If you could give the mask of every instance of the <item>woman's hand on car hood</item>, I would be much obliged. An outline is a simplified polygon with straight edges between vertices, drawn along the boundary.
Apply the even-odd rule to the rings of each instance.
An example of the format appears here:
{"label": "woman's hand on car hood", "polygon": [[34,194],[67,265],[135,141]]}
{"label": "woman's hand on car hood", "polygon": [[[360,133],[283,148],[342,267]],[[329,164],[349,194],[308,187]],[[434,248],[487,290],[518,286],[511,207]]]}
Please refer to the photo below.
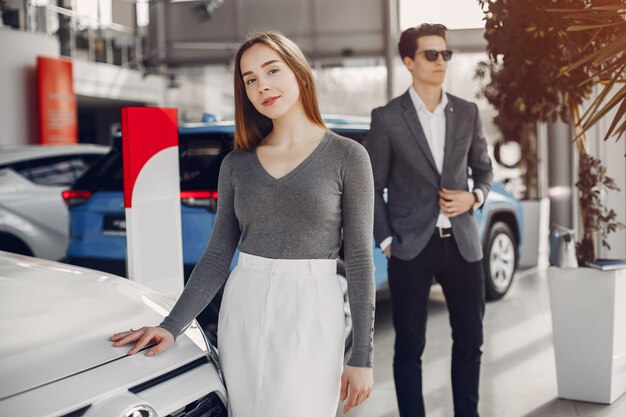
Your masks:
{"label": "woman's hand on car hood", "polygon": [[166,329],[159,327],[143,327],[137,330],[130,329],[130,330],[112,335],[109,340],[113,342],[113,347],[119,347],[131,343],[136,342],[132,348],[127,354],[130,355],[137,353],[153,341],[157,343],[149,349],[146,354],[148,356],[153,356],[164,351],[173,345],[174,341],[174,336]]}

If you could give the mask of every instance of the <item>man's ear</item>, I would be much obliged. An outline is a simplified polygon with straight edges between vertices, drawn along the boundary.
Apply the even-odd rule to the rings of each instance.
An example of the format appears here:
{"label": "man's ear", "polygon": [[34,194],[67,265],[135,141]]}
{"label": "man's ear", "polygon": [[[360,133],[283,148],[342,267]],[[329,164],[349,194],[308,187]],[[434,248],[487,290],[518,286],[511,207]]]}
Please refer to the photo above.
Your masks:
{"label": "man's ear", "polygon": [[404,57],[403,60],[404,65],[406,66],[409,71],[413,71],[414,67],[414,62],[408,57]]}

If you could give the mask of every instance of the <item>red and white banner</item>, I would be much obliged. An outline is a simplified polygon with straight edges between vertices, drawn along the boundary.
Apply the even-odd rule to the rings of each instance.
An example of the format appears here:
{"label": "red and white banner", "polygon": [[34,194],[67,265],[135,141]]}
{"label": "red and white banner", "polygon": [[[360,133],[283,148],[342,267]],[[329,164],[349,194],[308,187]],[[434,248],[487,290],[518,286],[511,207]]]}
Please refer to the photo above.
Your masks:
{"label": "red and white banner", "polygon": [[38,56],[37,61],[38,97],[40,144],[73,144],[78,143],[77,122],[77,109],[76,96],[74,92],[71,60],[62,58],[55,58]]}
{"label": "red and white banner", "polygon": [[137,107],[124,107],[122,111],[122,140],[124,179],[124,203],[126,215],[127,237],[127,262],[129,278],[158,291],[173,296],[178,296],[182,291],[184,285],[183,270],[179,167],[178,130],[176,109]]}

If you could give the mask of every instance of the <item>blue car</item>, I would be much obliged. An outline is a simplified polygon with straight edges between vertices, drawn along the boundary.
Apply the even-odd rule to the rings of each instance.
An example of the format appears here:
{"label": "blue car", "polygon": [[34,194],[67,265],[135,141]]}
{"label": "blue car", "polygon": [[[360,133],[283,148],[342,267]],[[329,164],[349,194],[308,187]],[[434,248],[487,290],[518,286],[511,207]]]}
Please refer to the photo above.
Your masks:
{"label": "blue car", "polygon": [[[121,138],[119,133],[114,136],[112,150],[87,171],[64,196],[70,212],[70,241],[65,262],[126,276],[126,242],[125,215],[123,203],[123,176]],[[204,122],[182,124],[179,129],[180,173],[183,255],[186,280],[205,249],[213,226],[217,204],[217,181],[221,161],[232,149],[234,122],[207,117]],[[489,301],[501,298],[510,288],[517,264],[522,238],[522,215],[520,203],[499,183],[494,183],[493,189],[482,208],[474,213],[482,239],[485,255],[486,296]],[[349,117],[325,117],[325,123],[332,131],[363,144],[367,140],[369,118]],[[375,246],[376,287],[383,290],[387,283],[387,258],[379,248]],[[214,301],[198,319],[204,327],[216,322],[220,299]],[[337,273],[345,275],[341,262]],[[233,260],[233,268],[237,260],[236,255]]]}

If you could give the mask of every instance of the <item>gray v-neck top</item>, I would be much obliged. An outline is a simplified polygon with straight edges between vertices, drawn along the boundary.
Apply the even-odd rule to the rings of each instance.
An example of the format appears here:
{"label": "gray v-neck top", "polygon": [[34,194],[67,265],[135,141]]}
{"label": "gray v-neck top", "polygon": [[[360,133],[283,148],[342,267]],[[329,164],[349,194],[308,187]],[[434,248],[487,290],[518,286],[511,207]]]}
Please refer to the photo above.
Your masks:
{"label": "gray v-neck top", "polygon": [[206,307],[227,279],[232,258],[237,247],[244,253],[275,259],[337,259],[343,242],[348,294],[353,324],[353,351],[347,363],[352,366],[369,367],[373,366],[373,345],[375,293],[373,254],[373,209],[374,199],[372,170],[368,153],[363,146],[352,140],[327,131],[321,142],[307,158],[289,173],[278,179],[271,176],[261,164],[255,151],[236,150],[227,155],[221,165],[218,183],[218,207],[214,226],[207,248],[195,267],[183,292],[170,314],[160,325],[176,336]]}

